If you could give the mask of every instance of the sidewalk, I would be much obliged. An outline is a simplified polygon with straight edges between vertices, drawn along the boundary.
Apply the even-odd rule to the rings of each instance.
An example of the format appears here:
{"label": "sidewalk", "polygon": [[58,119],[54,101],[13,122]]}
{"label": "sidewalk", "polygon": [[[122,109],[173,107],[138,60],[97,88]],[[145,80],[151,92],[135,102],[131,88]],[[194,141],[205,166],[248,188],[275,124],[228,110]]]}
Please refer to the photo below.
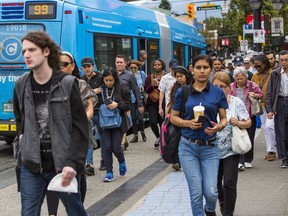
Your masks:
{"label": "sidewalk", "polygon": [[[253,167],[242,172],[239,172],[238,181],[238,192],[235,212],[234,216],[270,216],[274,215],[281,216],[288,216],[288,169],[280,169],[281,160],[271,161],[266,161],[262,158],[265,154],[265,144],[263,139],[264,135],[262,130],[255,142],[255,152],[254,156]],[[155,187],[143,198],[127,211],[125,216],[188,216],[192,215],[191,210],[187,185],[183,171],[172,172]],[[217,204],[217,216],[221,215]]]}

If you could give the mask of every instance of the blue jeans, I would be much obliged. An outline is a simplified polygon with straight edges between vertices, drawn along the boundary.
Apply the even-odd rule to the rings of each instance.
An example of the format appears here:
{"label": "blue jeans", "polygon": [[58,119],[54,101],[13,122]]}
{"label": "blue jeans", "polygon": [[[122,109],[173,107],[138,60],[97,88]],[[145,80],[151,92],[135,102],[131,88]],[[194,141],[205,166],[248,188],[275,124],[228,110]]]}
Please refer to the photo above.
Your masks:
{"label": "blue jeans", "polygon": [[86,164],[92,164],[93,166],[93,152],[94,150],[92,146],[88,148],[86,159]]}
{"label": "blue jeans", "polygon": [[[42,204],[47,191],[47,187],[52,178],[57,174],[55,173],[48,173],[44,174],[34,173],[30,172],[24,165],[21,168],[21,180],[20,184],[21,200],[22,205],[21,214],[23,216],[40,216]],[[57,192],[58,195],[65,207],[66,211],[69,216],[77,216],[81,215],[86,216],[87,214],[81,201],[81,196],[79,190],[78,193],[71,193]],[[78,182],[78,189],[79,189],[79,178],[77,178]]]}
{"label": "blue jeans", "polygon": [[190,201],[193,215],[198,216],[204,215],[203,206],[203,196],[205,197],[206,203],[205,207],[208,212],[214,212],[216,207],[217,199],[218,195],[217,186],[217,179],[219,163],[219,150],[217,145],[217,141],[215,141],[215,146],[198,145],[188,140],[182,136],[179,145],[179,152],[178,152],[181,165],[183,169],[188,185],[190,197]]}

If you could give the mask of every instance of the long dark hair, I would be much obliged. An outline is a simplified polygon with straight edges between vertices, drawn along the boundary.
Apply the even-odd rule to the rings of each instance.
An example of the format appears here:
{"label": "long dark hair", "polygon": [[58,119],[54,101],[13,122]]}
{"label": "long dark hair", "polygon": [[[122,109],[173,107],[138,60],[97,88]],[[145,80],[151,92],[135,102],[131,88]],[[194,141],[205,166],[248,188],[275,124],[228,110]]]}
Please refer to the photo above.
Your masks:
{"label": "long dark hair", "polygon": [[72,76],[76,76],[75,77],[80,79],[81,78],[80,76],[80,72],[76,62],[75,61],[75,60],[72,54],[66,51],[62,51],[60,55],[62,55],[67,56],[70,60],[71,62],[75,64],[74,70],[72,72]]}
{"label": "long dark hair", "polygon": [[41,48],[42,52],[43,52],[45,48],[48,48],[50,51],[48,58],[48,64],[52,69],[58,68],[60,59],[60,52],[61,52],[59,47],[50,37],[46,32],[40,31],[33,31],[35,32],[30,32],[24,36],[21,40],[21,42],[22,44],[24,40],[27,40],[35,44],[39,47]]}
{"label": "long dark hair", "polygon": [[[177,73],[181,73],[181,74],[185,75],[186,79],[186,83],[183,85],[189,85],[193,80],[194,82],[194,78],[193,78],[191,73],[186,68],[181,66],[177,66],[174,70],[175,76],[175,78]],[[170,93],[170,100],[169,105],[172,104],[174,104],[174,99],[176,92],[176,91],[182,86],[176,81],[173,86]]]}
{"label": "long dark hair", "polygon": [[254,57],[254,62],[256,60],[262,62],[264,65],[265,63],[265,71],[268,71],[269,70],[271,66],[270,65],[269,59],[263,54],[259,54],[261,55],[258,55]]}
{"label": "long dark hair", "polygon": [[156,59],[154,59],[151,64],[152,68],[154,68],[154,63],[157,61],[161,62],[162,66],[161,71],[165,71],[166,69],[166,65],[164,61],[162,59],[158,58]]}
{"label": "long dark hair", "polygon": [[118,74],[118,72],[116,70],[112,69],[105,69],[103,72],[102,76],[102,80],[103,88],[108,88],[105,86],[104,79],[104,78],[111,75],[114,79],[115,80],[114,87],[115,88],[114,91],[114,95],[115,99],[119,101],[120,100],[122,99],[121,92],[123,91],[123,87],[121,86],[120,81]]}

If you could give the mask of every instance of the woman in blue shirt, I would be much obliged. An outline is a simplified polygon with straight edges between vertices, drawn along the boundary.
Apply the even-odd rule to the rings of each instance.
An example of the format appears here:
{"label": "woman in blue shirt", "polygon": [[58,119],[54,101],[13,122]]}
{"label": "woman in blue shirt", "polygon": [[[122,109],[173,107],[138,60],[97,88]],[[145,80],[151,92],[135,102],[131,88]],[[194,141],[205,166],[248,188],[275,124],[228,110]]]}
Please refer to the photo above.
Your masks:
{"label": "woman in blue shirt", "polygon": [[[182,136],[179,145],[179,158],[188,184],[191,206],[193,215],[201,216],[205,214],[213,216],[216,215],[215,210],[218,196],[217,187],[217,178],[219,162],[219,149],[217,145],[216,132],[223,130],[227,123],[226,116],[226,110],[228,107],[227,101],[223,91],[219,88],[214,86],[209,83],[209,77],[212,70],[212,61],[207,55],[198,55],[193,60],[193,66],[194,80],[189,87],[190,89],[190,94],[185,104],[185,111],[182,119],[180,116],[182,96],[182,90],[180,87],[177,91],[171,115],[171,122],[175,125],[182,128],[181,132]],[[193,106],[203,105],[205,108],[204,115],[208,121],[200,123],[194,116]],[[203,210],[203,196],[205,197],[206,203]],[[221,120],[217,123],[217,114]]]}

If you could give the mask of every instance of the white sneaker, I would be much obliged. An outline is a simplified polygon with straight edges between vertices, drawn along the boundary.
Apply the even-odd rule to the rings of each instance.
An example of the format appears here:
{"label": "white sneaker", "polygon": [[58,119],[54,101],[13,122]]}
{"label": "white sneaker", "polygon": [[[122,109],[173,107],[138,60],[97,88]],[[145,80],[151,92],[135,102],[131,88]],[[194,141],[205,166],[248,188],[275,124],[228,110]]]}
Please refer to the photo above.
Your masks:
{"label": "white sneaker", "polygon": [[248,162],[245,162],[244,164],[245,168],[252,168],[252,164]]}
{"label": "white sneaker", "polygon": [[243,164],[241,163],[239,163],[238,166],[238,170],[240,171],[244,171],[245,168]]}

